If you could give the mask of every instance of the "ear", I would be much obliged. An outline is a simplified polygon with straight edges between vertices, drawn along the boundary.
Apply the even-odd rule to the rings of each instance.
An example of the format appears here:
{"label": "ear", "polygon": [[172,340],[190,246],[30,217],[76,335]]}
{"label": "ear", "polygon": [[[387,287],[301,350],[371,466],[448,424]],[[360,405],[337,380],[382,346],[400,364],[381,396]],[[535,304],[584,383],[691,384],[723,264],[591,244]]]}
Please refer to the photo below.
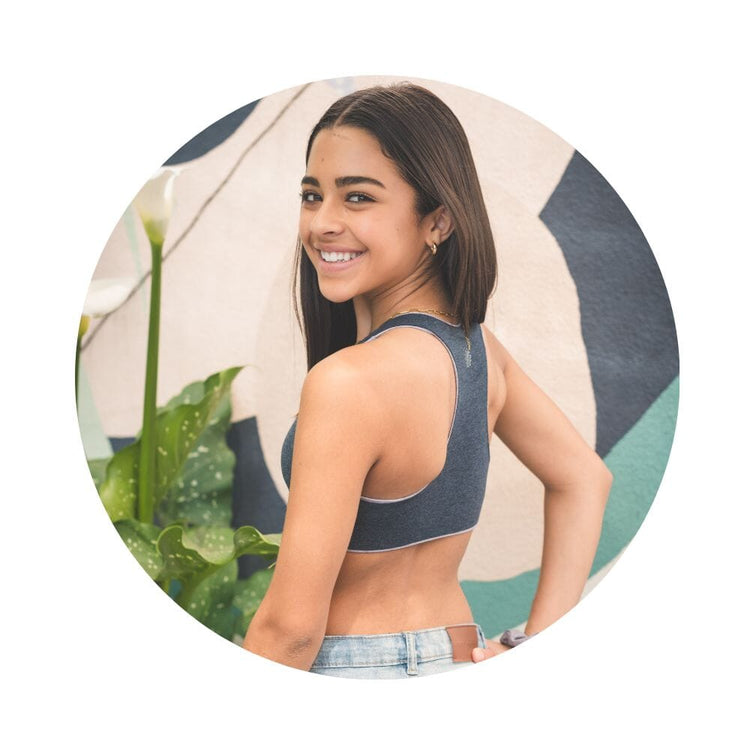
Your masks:
{"label": "ear", "polygon": [[449,212],[444,206],[440,206],[425,217],[425,224],[430,236],[429,245],[433,242],[440,244],[446,240],[451,234],[453,230],[453,221]]}

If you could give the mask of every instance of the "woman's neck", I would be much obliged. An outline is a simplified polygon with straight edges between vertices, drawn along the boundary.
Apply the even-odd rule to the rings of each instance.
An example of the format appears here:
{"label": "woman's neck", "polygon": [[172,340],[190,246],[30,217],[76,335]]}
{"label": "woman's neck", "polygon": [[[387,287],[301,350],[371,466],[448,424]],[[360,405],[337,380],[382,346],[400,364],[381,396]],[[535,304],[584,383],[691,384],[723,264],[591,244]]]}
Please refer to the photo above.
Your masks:
{"label": "woman's neck", "polygon": [[[438,283],[431,282],[405,295],[400,295],[396,298],[388,299],[373,299],[362,295],[353,299],[357,328],[356,340],[360,341],[373,330],[398,313],[414,310],[451,313],[451,306],[447,296]],[[446,320],[451,320],[450,316],[446,316]]]}

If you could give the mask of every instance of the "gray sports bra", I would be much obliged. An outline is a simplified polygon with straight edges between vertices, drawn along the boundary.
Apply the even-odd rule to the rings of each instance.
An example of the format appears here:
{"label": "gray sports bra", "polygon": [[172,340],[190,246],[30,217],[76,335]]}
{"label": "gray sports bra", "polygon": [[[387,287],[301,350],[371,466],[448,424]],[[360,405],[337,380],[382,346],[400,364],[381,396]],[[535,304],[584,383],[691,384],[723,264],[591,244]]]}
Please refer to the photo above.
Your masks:
{"label": "gray sports bra", "polygon": [[[422,313],[406,313],[387,321],[364,338],[361,343],[368,341],[395,327],[408,327],[426,330],[436,336],[449,350],[454,365],[457,388],[454,416],[449,435],[445,464],[439,475],[420,490],[406,497],[395,499],[380,499],[361,496],[348,552],[369,552],[393,550],[468,531],[474,528],[477,523],[485,492],[489,457],[487,413],[487,361],[480,325],[476,323],[470,330],[469,347],[462,327],[451,324],[431,315]],[[284,441],[281,454],[282,474],[289,487],[296,425],[296,419]]]}

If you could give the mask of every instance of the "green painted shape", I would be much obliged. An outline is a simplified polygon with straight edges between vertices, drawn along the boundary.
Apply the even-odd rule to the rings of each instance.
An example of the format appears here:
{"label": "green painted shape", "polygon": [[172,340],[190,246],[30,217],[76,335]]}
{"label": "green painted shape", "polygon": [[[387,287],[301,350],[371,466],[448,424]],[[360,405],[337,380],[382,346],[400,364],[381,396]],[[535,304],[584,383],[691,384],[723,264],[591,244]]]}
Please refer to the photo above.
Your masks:
{"label": "green painted shape", "polygon": [[[592,576],[617,556],[632,539],[643,521],[653,501],[664,473],[671,448],[675,429],[679,394],[679,378],[675,378],[629,431],[618,442],[603,460],[615,477],[604,517],[601,537],[592,567]],[[488,636],[496,635],[506,629],[515,627],[527,619],[539,577],[539,568],[508,579],[496,581],[462,581],[461,585],[477,622]]]}
{"label": "green painted shape", "polygon": [[83,363],[79,361],[79,389],[77,406],[79,425],[85,455],[88,460],[107,459],[113,455],[111,444],[104,432]]}

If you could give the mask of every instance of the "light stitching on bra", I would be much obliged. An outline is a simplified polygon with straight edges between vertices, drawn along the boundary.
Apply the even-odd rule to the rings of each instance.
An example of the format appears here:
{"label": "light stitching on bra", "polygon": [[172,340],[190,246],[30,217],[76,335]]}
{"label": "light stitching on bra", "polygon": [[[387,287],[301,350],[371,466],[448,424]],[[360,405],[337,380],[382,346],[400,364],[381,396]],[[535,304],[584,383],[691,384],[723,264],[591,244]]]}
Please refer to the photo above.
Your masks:
{"label": "light stitching on bra", "polygon": [[372,553],[393,551],[410,547],[436,540],[450,537],[466,533],[476,528],[477,524],[475,524],[470,527],[462,530],[441,535],[395,547],[371,550],[359,550],[350,548],[346,550],[349,552],[363,554],[368,554]]}
{"label": "light stitching on bra", "polygon": [[[406,312],[400,313],[389,319],[389,320],[408,315],[420,315],[436,320],[449,326],[455,328],[461,327],[461,323],[451,323],[433,315],[419,311],[412,311],[410,312]],[[369,340],[368,335],[358,343],[364,343]],[[385,332],[383,330],[375,335],[377,336]],[[427,330],[429,329],[420,328],[420,330]],[[386,321],[380,325],[384,325]]]}

